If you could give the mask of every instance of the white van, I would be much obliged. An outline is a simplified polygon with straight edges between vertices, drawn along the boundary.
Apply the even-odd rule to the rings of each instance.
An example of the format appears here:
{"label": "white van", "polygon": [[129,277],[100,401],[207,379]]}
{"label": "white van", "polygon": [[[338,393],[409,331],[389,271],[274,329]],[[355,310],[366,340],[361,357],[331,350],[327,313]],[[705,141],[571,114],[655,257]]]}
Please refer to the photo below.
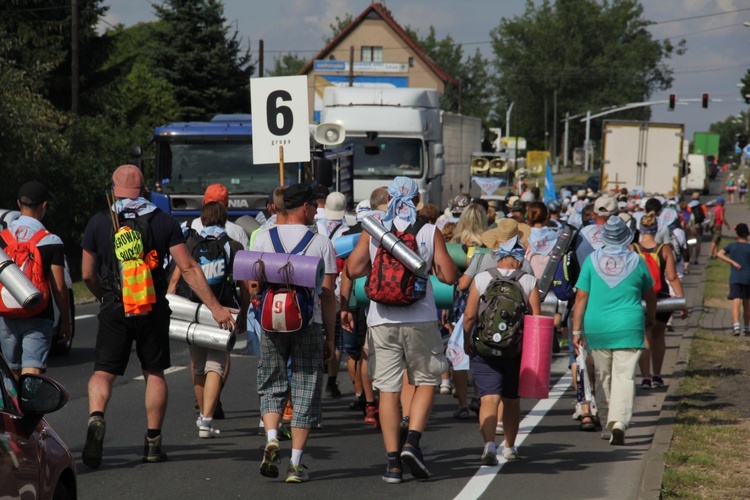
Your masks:
{"label": "white van", "polygon": [[708,189],[709,183],[707,163],[704,156],[699,154],[689,154],[687,157],[686,174],[683,178],[683,192],[687,193],[700,192],[704,195],[709,195]]}

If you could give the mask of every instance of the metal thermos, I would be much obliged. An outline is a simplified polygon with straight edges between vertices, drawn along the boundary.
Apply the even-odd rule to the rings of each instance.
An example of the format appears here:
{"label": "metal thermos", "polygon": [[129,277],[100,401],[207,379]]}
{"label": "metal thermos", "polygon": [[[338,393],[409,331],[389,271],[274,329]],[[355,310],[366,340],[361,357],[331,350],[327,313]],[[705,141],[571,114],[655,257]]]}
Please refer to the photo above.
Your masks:
{"label": "metal thermos", "polygon": [[236,342],[236,333],[217,328],[190,322],[173,319],[170,320],[169,333],[169,339],[185,342],[190,345],[227,352],[231,352]]}
{"label": "metal thermos", "polygon": [[[682,310],[686,308],[686,297],[672,297],[668,298],[657,300],[656,307],[656,313],[665,312],[671,312],[678,311]],[[646,306],[645,301],[640,302],[645,310]]]}
{"label": "metal thermos", "polygon": [[[39,306],[43,299],[43,295],[26,276],[23,272],[7,254],[4,250],[0,249],[0,281],[4,288],[17,303],[20,307],[31,309]],[[12,304],[5,303],[6,306],[12,306]]]}
{"label": "metal thermos", "polygon": [[415,274],[422,277],[427,277],[427,264],[420,256],[410,249],[401,241],[372,216],[366,216],[362,222],[362,226],[370,235],[373,238],[399,261]]}
{"label": "metal thermos", "polygon": [[[173,319],[219,328],[219,326],[214,319],[213,315],[207,306],[192,301],[184,297],[174,294],[167,294],[166,297],[169,303],[169,306],[172,312],[170,317]],[[232,314],[232,316],[236,319],[236,314]]]}

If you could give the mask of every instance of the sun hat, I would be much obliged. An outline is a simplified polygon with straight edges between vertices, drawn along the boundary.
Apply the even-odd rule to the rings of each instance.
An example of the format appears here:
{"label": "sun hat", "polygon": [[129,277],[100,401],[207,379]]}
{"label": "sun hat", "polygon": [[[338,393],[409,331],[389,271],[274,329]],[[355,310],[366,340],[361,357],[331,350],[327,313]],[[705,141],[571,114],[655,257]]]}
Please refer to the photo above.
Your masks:
{"label": "sun hat", "polygon": [[325,204],[324,213],[326,219],[331,220],[340,220],[344,218],[346,207],[346,197],[343,193],[337,192],[332,192],[327,196]]}
{"label": "sun hat", "polygon": [[134,199],[139,197],[144,184],[144,177],[142,172],[137,166],[131,165],[122,165],[116,169],[112,176],[114,196],[118,198],[127,198]]}
{"label": "sun hat", "polygon": [[633,237],[633,233],[627,226],[625,222],[620,217],[614,216],[610,216],[605,225],[602,237],[603,245],[610,246],[625,246],[632,242]]}
{"label": "sun hat", "polygon": [[488,249],[493,250],[497,249],[499,245],[511,239],[517,235],[521,244],[525,243],[531,232],[531,227],[524,223],[518,223],[515,219],[509,218],[505,218],[498,222],[496,227],[484,232],[481,236],[481,240]]}

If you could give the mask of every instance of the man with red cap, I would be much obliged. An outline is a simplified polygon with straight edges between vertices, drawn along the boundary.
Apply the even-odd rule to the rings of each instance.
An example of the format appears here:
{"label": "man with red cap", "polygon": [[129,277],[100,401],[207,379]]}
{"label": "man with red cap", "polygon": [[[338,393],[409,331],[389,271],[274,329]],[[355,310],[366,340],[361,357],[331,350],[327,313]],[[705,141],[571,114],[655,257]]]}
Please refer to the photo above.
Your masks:
{"label": "man with red cap", "polygon": [[[221,306],[212,292],[201,268],[187,250],[179,223],[173,216],[162,211],[143,197],[145,186],[143,174],[137,166],[123,164],[112,175],[114,203],[90,219],[83,235],[82,276],[87,287],[101,304],[95,352],[94,372],[88,383],[89,412],[87,435],[82,454],[82,462],[93,469],[101,465],[103,442],[106,428],[104,414],[112,394],[112,386],[116,378],[124,374],[134,340],[146,384],[145,397],[147,433],[144,439],[143,463],[154,463],[167,460],[162,448],[161,430],[167,403],[167,386],[163,371],[171,366],[168,334],[170,319],[170,311],[166,297],[167,283],[166,272],[161,264],[169,253],[189,286],[209,309],[220,328],[232,331],[236,324],[228,308]],[[152,285],[150,289],[140,290],[124,274],[134,266],[141,273],[137,276]],[[129,313],[125,311],[133,302],[138,313]]]}

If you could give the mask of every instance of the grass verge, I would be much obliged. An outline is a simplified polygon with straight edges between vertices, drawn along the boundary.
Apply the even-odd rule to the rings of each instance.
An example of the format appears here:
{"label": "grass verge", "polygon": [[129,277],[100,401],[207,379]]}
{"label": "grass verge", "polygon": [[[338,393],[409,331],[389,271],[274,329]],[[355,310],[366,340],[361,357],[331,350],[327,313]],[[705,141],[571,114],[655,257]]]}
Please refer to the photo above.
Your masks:
{"label": "grass verge", "polygon": [[[663,477],[662,498],[750,498],[750,423],[746,393],[748,380],[745,368],[750,360],[750,345],[744,339],[715,334],[699,329],[692,339],[689,365],[679,387],[673,438],[669,450],[665,455],[666,470]],[[727,307],[730,303],[727,299],[729,268],[723,262],[714,260],[707,267],[704,301],[717,303],[721,300]]]}
{"label": "grass verge", "polygon": [[95,301],[95,297],[93,295],[88,289],[83,281],[73,282],[73,290],[76,304],[87,303]]}

